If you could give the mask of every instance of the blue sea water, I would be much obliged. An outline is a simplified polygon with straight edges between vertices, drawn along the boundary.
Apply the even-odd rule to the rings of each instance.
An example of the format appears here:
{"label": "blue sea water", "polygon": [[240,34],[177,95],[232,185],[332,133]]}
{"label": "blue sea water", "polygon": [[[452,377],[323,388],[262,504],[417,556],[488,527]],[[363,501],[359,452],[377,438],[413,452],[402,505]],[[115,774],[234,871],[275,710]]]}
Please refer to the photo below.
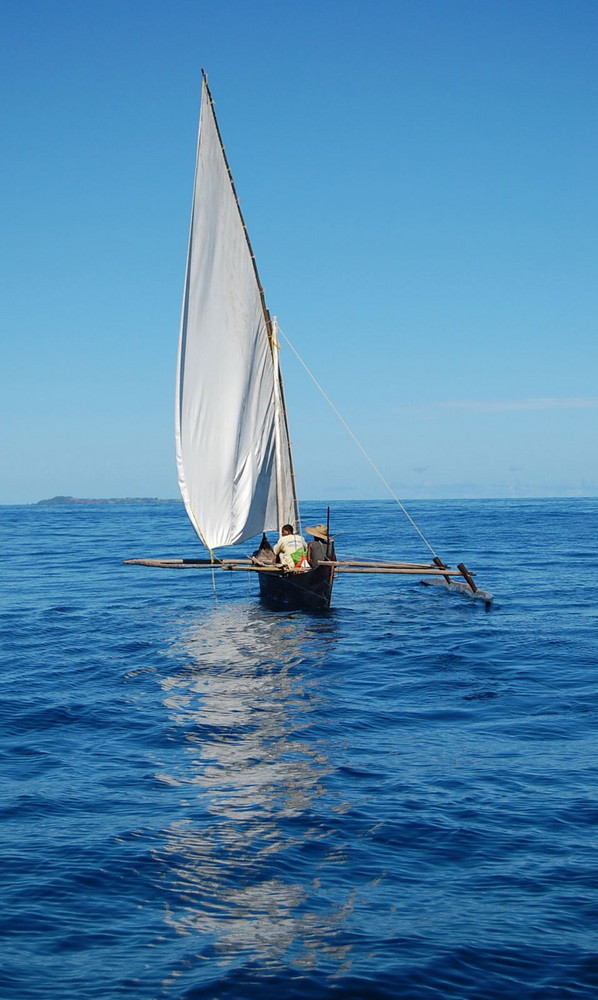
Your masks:
{"label": "blue sea water", "polygon": [[[254,575],[123,566],[127,557],[201,555],[180,504],[1,508],[3,581],[0,612],[2,724],[0,739],[2,951],[0,994],[4,1000],[212,1000],[439,998],[586,998],[598,996],[596,604],[598,500],[418,502],[409,509],[444,560],[476,570],[478,584],[495,593],[493,608],[399,577],[341,576],[328,613],[275,612],[260,605]],[[390,503],[333,504],[338,555],[428,558],[417,536]],[[326,517],[321,505],[305,505],[304,523]]]}

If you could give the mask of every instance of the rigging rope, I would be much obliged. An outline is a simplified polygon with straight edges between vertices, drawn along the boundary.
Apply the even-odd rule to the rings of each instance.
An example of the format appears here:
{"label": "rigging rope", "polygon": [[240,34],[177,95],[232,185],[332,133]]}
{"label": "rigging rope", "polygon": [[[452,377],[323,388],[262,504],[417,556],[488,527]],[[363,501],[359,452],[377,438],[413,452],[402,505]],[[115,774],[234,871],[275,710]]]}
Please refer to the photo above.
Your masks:
{"label": "rigging rope", "polygon": [[413,519],[384,476],[373,461],[335,405],[289,339],[279,326],[277,332],[281,335],[311,379],[370,465],[404,514],[428,549],[434,557],[438,558],[437,554],[419,527]]}

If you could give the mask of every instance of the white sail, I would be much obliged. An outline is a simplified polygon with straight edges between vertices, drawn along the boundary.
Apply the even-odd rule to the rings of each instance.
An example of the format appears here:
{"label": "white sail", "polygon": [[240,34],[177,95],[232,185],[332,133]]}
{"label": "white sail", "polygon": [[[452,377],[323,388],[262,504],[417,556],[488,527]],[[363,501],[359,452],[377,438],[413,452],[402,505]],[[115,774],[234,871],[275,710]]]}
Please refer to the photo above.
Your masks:
{"label": "white sail", "polygon": [[219,134],[206,81],[203,85],[192,215],[180,334],[176,402],[176,444],[179,485],[189,517],[202,540],[210,550],[245,540],[265,530],[275,530],[296,517],[290,453],[277,360],[277,345],[271,342],[261,289]]}

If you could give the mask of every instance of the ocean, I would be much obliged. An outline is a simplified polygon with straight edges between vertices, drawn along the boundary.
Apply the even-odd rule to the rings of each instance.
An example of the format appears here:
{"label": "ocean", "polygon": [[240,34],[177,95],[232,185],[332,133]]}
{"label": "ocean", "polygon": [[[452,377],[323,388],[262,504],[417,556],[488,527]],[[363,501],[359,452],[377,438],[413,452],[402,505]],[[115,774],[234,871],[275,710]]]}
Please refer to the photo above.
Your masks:
{"label": "ocean", "polygon": [[[2,951],[0,995],[4,1000],[261,1000],[495,998],[554,1000],[598,997],[597,752],[597,631],[598,499],[413,502],[408,508],[444,561],[466,563],[481,587],[495,593],[493,608],[402,577],[339,576],[329,613],[273,611],[261,605],[254,574],[124,566],[124,558],[203,555],[180,503],[1,507],[3,582],[0,608],[2,723],[0,738]],[[338,557],[428,558],[421,541],[391,502],[331,504]],[[324,503],[303,507],[303,524],[326,519]]]}

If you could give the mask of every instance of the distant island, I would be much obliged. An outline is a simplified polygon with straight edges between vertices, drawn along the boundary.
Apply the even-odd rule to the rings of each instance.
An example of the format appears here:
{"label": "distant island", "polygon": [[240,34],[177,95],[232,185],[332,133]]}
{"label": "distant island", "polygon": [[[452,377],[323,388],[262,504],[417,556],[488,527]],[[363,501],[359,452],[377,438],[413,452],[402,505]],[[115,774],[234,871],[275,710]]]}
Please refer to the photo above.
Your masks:
{"label": "distant island", "polygon": [[55,496],[55,497],[38,501],[35,505],[99,505],[112,504],[149,503],[155,504],[174,503],[183,502],[176,499],[146,498],[148,497],[138,498],[77,498],[70,496]]}

